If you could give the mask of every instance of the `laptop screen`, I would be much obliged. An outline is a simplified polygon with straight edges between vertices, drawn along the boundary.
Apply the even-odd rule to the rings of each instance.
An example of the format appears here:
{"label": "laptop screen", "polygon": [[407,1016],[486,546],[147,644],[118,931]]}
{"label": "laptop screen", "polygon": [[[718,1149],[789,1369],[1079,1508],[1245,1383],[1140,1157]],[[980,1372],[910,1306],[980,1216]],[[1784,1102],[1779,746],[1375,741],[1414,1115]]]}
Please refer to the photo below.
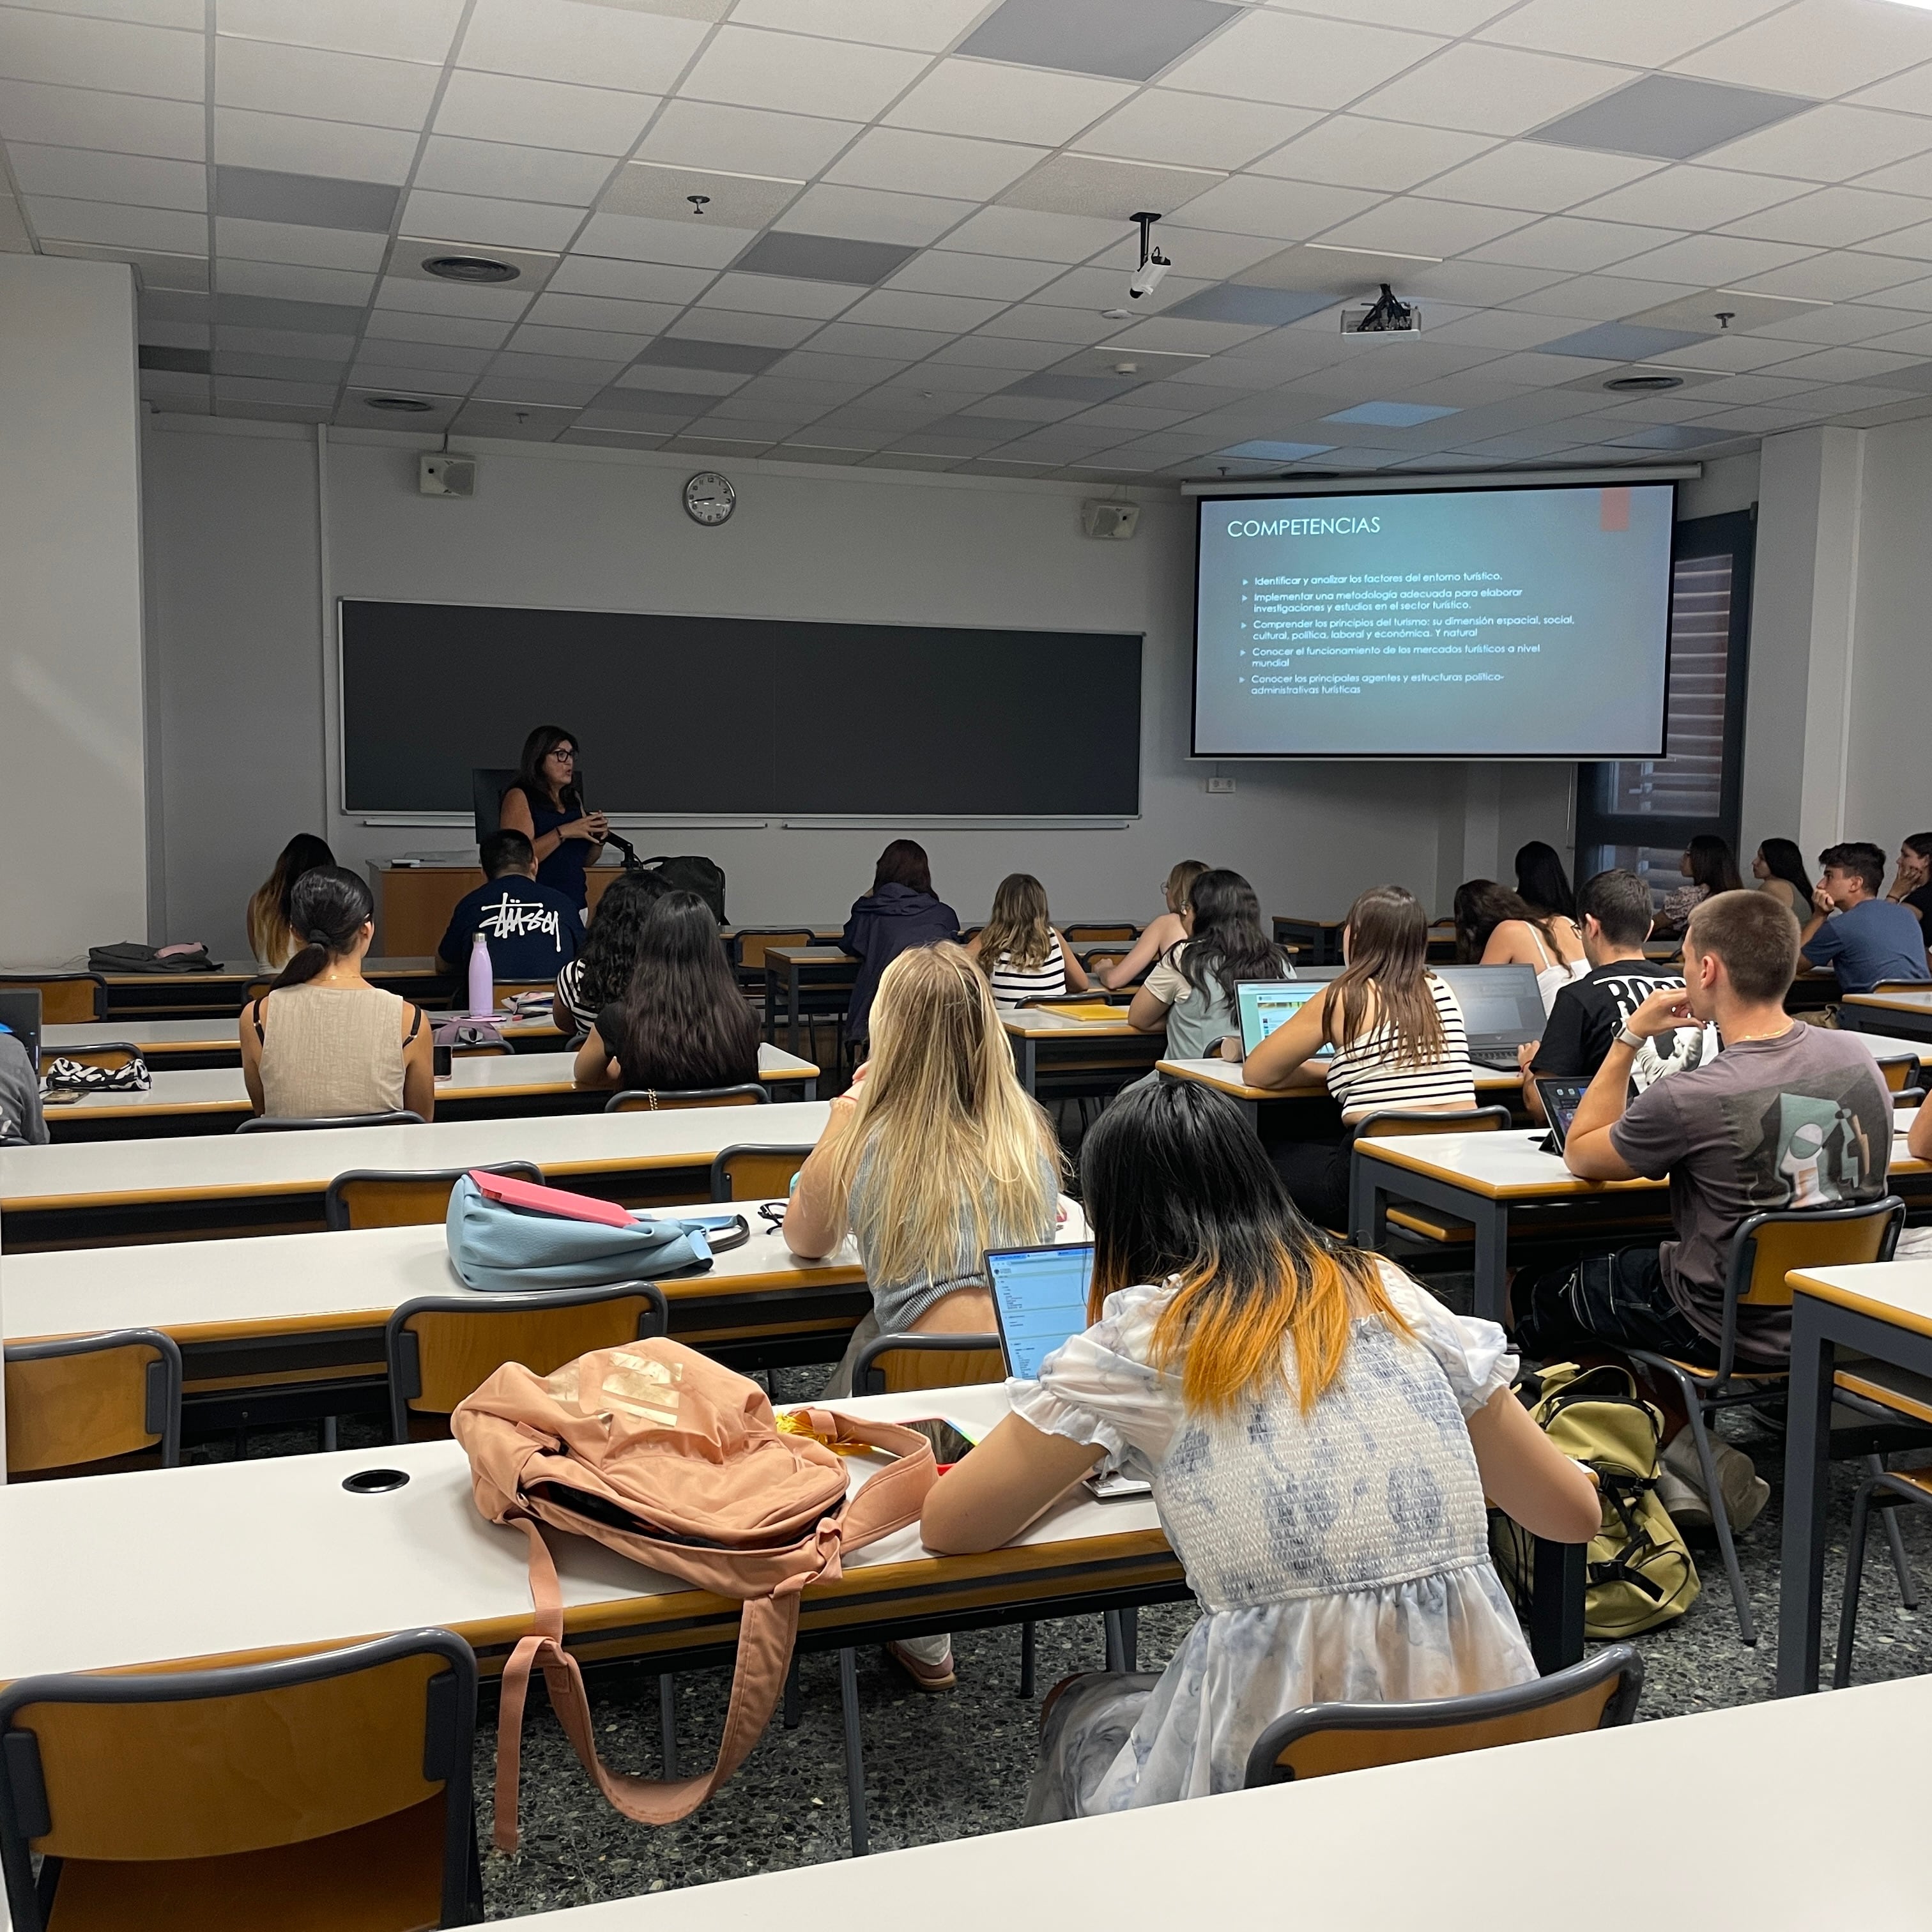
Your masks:
{"label": "laptop screen", "polygon": [[1006,1365],[1011,1376],[1035,1379],[1045,1359],[1070,1336],[1089,1326],[1086,1303],[1095,1252],[1092,1244],[1085,1243],[989,1251],[985,1258]]}
{"label": "laptop screen", "polygon": [[31,1062],[38,1070],[40,1045],[42,995],[38,988],[0,990],[0,1024],[6,1026],[20,1040]]}
{"label": "laptop screen", "polygon": [[1443,965],[1432,968],[1454,993],[1463,1016],[1468,1040],[1471,1046],[1514,1046],[1541,1036],[1546,1017],[1534,969],[1526,964],[1501,966]]}
{"label": "laptop screen", "polygon": [[[1251,1054],[1266,1036],[1295,1016],[1312,999],[1324,990],[1322,982],[1297,980],[1293,981],[1238,982],[1236,990],[1244,1054]],[[1332,1053],[1332,1047],[1325,1045],[1318,1051],[1322,1054]]]}

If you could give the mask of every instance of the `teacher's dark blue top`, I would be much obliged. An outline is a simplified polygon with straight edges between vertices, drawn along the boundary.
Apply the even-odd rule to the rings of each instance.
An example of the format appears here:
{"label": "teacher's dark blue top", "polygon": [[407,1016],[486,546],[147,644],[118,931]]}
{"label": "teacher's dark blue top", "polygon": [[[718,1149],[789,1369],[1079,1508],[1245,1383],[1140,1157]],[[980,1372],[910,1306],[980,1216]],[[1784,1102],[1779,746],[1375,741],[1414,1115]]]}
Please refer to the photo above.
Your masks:
{"label": "teacher's dark blue top", "polygon": [[[592,855],[592,845],[586,840],[568,838],[560,841],[556,850],[539,862],[536,875],[538,882],[560,892],[571,900],[581,915],[587,904],[586,867]],[[553,809],[544,798],[520,785],[510,788],[522,792],[530,812],[536,838],[540,838],[584,814],[580,808],[574,806],[562,810]]]}

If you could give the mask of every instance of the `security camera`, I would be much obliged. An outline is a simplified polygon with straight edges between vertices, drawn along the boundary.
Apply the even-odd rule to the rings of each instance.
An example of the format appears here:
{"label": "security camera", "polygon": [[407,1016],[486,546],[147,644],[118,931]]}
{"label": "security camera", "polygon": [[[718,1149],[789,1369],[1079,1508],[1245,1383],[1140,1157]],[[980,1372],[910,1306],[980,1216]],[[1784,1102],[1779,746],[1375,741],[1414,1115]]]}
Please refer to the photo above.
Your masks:
{"label": "security camera", "polygon": [[1132,218],[1138,226],[1140,238],[1140,260],[1138,267],[1129,281],[1130,298],[1137,301],[1152,293],[1173,264],[1151,241],[1151,224],[1162,218],[1159,213],[1139,212]]}

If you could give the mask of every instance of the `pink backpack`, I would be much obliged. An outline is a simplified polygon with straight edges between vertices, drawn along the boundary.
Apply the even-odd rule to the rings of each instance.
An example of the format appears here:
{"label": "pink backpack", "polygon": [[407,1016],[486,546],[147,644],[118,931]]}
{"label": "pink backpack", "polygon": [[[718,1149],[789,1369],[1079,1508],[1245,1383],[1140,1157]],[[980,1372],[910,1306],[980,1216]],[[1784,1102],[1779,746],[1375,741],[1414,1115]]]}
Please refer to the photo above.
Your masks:
{"label": "pink backpack", "polygon": [[[768,1399],[758,1385],[676,1342],[653,1338],[586,1354],[544,1378],[516,1363],[502,1366],[454,1410],[450,1426],[470,1458],[476,1506],[490,1521],[518,1525],[528,1538],[536,1628],[518,1642],[502,1676],[494,1837],[499,1850],[515,1850],[520,1736],[524,1699],[532,1665],[541,1666],[553,1707],[584,1768],[617,1810],[639,1823],[668,1824],[692,1814],[740,1764],[770,1721],[788,1672],[805,1587],[840,1576],[842,1552],[858,1549],[917,1519],[936,1473],[931,1444],[914,1430],[819,1408],[804,1413],[814,1435],[780,1432]],[[734,1680],[717,1762],[706,1774],[673,1781],[610,1772],[598,1760],[579,1665],[564,1647],[560,1586],[539,1524],[589,1537],[652,1569],[743,1603]],[[859,1442],[896,1456],[848,1498],[847,1462],[816,1436]]]}

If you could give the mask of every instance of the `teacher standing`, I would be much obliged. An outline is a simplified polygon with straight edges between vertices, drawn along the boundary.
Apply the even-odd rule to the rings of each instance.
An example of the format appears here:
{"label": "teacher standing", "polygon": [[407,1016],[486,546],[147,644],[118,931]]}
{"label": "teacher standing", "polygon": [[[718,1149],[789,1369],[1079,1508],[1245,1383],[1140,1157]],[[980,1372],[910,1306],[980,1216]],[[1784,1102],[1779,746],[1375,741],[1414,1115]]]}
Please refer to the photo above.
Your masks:
{"label": "teacher standing", "polygon": [[538,863],[536,880],[568,897],[582,915],[588,904],[585,870],[602,852],[608,826],[605,814],[584,812],[574,734],[554,725],[542,725],[532,730],[524,745],[518,776],[503,793],[500,809],[500,827],[522,832],[531,841]]}

